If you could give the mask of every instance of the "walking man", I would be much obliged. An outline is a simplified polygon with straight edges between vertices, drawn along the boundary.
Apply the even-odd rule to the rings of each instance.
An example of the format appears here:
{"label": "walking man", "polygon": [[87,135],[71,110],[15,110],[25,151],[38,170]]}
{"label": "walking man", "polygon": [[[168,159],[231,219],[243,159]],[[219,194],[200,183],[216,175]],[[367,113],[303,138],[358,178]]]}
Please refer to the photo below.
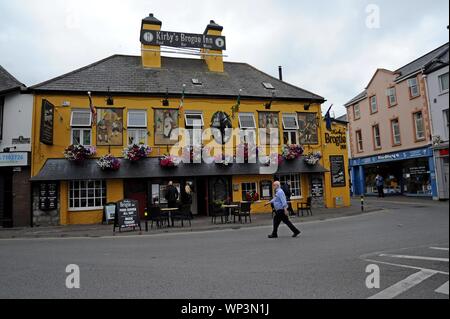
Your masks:
{"label": "walking man", "polygon": [[178,199],[179,193],[176,187],[174,186],[172,181],[169,181],[169,183],[166,189],[165,198],[167,200],[168,204],[168,208],[175,208],[177,207],[177,203],[176,205]]}
{"label": "walking man", "polygon": [[290,228],[293,233],[293,237],[297,237],[300,233],[300,232],[290,221],[288,217],[288,205],[285,194],[281,188],[279,181],[275,181],[273,184],[275,192],[275,196],[270,202],[265,205],[266,206],[273,204],[276,212],[274,217],[273,226],[273,230],[272,234],[267,237],[272,238],[278,238],[278,228],[281,222],[283,222]]}
{"label": "walking man", "polygon": [[378,193],[378,197],[380,198],[384,198],[384,180],[382,176],[378,174],[376,175],[375,181]]}

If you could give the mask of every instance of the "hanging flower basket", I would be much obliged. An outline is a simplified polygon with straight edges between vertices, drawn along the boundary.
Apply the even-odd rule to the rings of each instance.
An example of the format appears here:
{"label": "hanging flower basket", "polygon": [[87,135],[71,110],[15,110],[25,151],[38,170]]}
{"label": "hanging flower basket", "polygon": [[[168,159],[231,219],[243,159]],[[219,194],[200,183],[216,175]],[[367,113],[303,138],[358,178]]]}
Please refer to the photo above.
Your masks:
{"label": "hanging flower basket", "polygon": [[249,202],[253,202],[251,203],[258,201],[259,199],[259,194],[256,192],[247,192],[246,195],[246,200]]}
{"label": "hanging flower basket", "polygon": [[287,160],[293,160],[297,159],[303,154],[304,150],[302,146],[294,144],[290,144],[292,145],[284,145],[282,151],[282,157]]}
{"label": "hanging flower basket", "polygon": [[152,148],[146,145],[131,145],[126,148],[125,148],[123,152],[124,158],[133,162],[139,161],[140,159],[145,158],[151,153],[152,149]]}
{"label": "hanging flower basket", "polygon": [[163,168],[172,168],[176,167],[180,164],[180,160],[178,157],[174,156],[163,156],[160,160],[160,166]]}
{"label": "hanging flower basket", "polygon": [[322,155],[320,152],[317,152],[313,153],[309,153],[304,159],[305,163],[310,166],[314,166],[319,162],[322,157]]}
{"label": "hanging flower basket", "polygon": [[93,147],[87,147],[80,145],[70,145],[65,149],[64,153],[64,157],[68,160],[70,161],[81,162],[91,157],[96,154],[96,149]]}
{"label": "hanging flower basket", "polygon": [[98,165],[102,170],[107,171],[116,171],[120,169],[121,163],[119,159],[115,157],[110,154],[109,154],[100,158],[97,162]]}

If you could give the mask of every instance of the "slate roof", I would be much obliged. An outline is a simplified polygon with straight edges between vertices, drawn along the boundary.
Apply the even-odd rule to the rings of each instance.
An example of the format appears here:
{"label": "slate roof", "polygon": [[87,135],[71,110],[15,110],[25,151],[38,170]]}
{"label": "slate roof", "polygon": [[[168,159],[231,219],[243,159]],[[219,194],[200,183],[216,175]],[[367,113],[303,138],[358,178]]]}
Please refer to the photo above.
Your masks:
{"label": "slate roof", "polygon": [[428,74],[449,65],[449,49],[447,46],[447,50],[442,53],[442,54],[431,61],[425,66],[425,69],[424,73]]}
{"label": "slate roof", "polygon": [[8,72],[0,65],[0,94],[3,94],[19,88],[24,87],[24,86],[25,85],[20,82]]}
{"label": "slate roof", "polygon": [[[205,60],[167,57],[162,57],[162,68],[142,68],[141,56],[114,55],[107,58],[77,70],[31,87],[34,91],[77,92],[103,92],[120,93],[154,95],[164,95],[168,89],[169,95],[180,95],[183,89],[182,85],[186,84],[185,92],[186,96],[208,96],[235,97],[239,94],[239,89],[243,89],[240,97],[267,98],[272,96],[272,90],[265,89],[261,82],[270,82],[275,88],[275,99],[312,100],[323,102],[325,98],[277,79],[245,63],[224,62],[224,73],[209,72]],[[195,85],[191,82],[193,78],[199,79],[203,85]]]}
{"label": "slate roof", "polygon": [[397,81],[405,78],[421,70],[427,64],[441,55],[447,50],[449,49],[449,42],[440,47],[411,62],[395,71],[398,74]]}
{"label": "slate roof", "polygon": [[364,91],[363,92],[359,94],[355,97],[346,103],[345,104],[346,108],[347,107],[353,104],[358,101],[363,99],[367,97],[367,93],[368,92]]}

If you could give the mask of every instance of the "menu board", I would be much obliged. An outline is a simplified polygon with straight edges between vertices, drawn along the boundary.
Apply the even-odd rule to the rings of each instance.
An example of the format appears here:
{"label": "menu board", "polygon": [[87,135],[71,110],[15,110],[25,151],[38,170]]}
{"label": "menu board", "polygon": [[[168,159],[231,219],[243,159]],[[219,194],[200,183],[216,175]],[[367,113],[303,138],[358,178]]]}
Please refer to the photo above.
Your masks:
{"label": "menu board", "polygon": [[323,189],[323,181],[322,176],[315,175],[311,177],[311,191],[312,197],[316,197],[315,198],[319,197],[323,197],[324,192]]}
{"label": "menu board", "polygon": [[57,209],[57,183],[41,183],[39,187],[39,208],[44,211],[53,210]]}
{"label": "menu board", "polygon": [[345,187],[346,185],[345,172],[345,167],[344,156],[330,156],[330,161],[331,181],[332,187]]}
{"label": "menu board", "polygon": [[261,181],[260,184],[260,188],[261,199],[271,199],[272,197],[272,182],[270,181]]}
{"label": "menu board", "polygon": [[116,227],[118,227],[120,232],[122,229],[133,228],[133,231],[137,226],[141,230],[140,221],[138,207],[138,201],[134,200],[125,199],[116,203],[116,210],[114,226],[114,232]]}
{"label": "menu board", "polygon": [[53,145],[53,137],[54,115],[54,107],[51,103],[46,100],[43,100],[42,103],[41,112],[40,135],[40,142],[47,145]]}

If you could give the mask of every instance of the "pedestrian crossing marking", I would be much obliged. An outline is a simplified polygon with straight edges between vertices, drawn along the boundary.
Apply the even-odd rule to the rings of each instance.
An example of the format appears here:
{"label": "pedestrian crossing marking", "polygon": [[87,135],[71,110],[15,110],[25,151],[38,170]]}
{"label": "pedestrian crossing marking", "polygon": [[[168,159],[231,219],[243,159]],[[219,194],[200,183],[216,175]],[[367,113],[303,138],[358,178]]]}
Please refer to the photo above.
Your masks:
{"label": "pedestrian crossing marking", "polygon": [[449,251],[449,248],[435,247],[428,247],[431,249],[436,250]]}
{"label": "pedestrian crossing marking", "polygon": [[370,299],[392,299],[424,281],[425,280],[436,274],[436,272],[427,270],[422,270],[413,274],[401,281],[391,286],[369,298]]}
{"label": "pedestrian crossing marking", "polygon": [[432,261],[449,262],[449,258],[443,258],[429,257],[417,256],[399,255],[385,254],[381,254],[378,256],[383,257],[400,258],[404,259],[408,259],[425,260]]}
{"label": "pedestrian crossing marking", "polygon": [[441,286],[437,289],[436,288],[435,292],[443,294],[449,295],[449,281],[446,282],[446,283]]}

